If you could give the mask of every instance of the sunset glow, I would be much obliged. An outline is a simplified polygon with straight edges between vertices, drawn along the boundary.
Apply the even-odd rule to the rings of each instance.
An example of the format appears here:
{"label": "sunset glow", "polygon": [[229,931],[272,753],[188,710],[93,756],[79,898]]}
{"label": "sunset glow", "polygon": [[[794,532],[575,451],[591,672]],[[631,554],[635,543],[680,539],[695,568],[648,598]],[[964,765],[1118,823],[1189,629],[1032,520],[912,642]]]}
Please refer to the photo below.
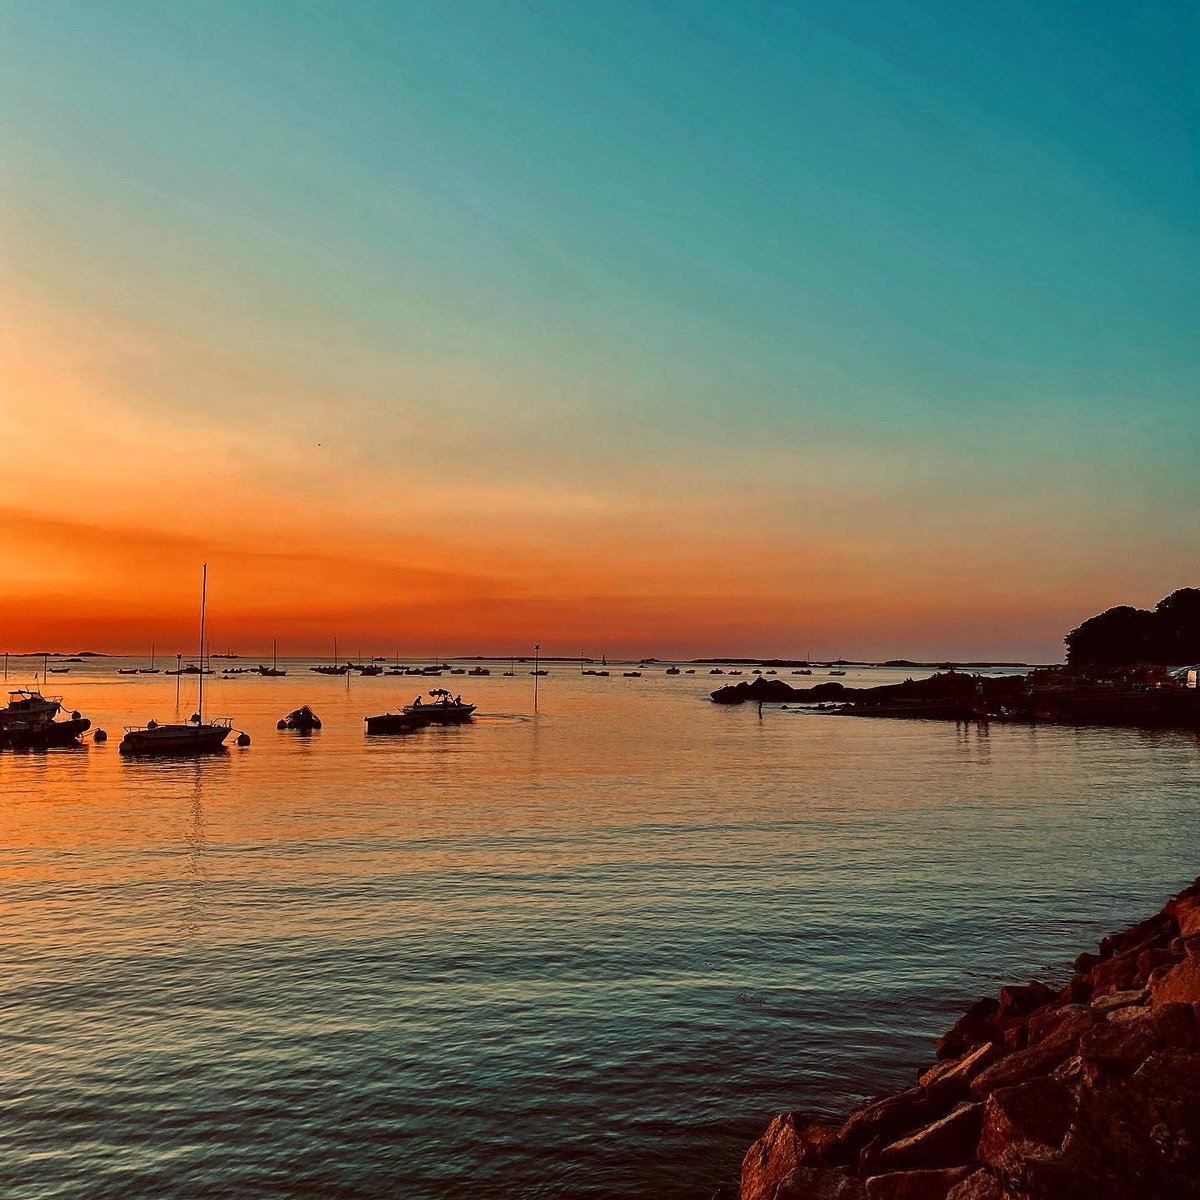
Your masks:
{"label": "sunset glow", "polygon": [[6,161],[0,414],[6,472],[0,552],[0,648],[123,651],[192,645],[200,561],[210,562],[213,645],[242,652],[327,653],[333,637],[362,652],[520,653],[538,639],[550,652],[1059,658],[1063,632],[1110,603],[1147,604],[1192,579],[1197,558],[1196,245],[1188,221],[1185,131],[1169,65],[1182,55],[1169,24],[1098,14],[1087,46],[1060,45],[1053,17],[1031,7],[1023,68],[985,51],[1009,32],[961,17],[907,31],[898,10],[858,16],[832,5],[782,40],[751,5],[693,18],[682,8],[578,4],[538,18],[523,6],[425,6],[314,7],[298,26],[285,6],[12,5],[5,15],[0,127]]}

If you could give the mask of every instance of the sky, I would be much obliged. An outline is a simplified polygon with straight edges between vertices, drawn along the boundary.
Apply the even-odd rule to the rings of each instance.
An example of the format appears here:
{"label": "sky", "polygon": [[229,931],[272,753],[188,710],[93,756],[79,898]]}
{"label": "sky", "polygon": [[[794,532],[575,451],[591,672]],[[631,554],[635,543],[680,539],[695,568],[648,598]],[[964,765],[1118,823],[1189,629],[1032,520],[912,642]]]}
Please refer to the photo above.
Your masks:
{"label": "sky", "polygon": [[143,652],[194,638],[201,562],[208,561],[213,640],[224,649],[306,654],[341,643],[365,652],[521,653],[537,640],[547,653],[1060,659],[1064,632],[1112,603],[1148,604],[1200,578],[1200,255],[1197,236],[1197,19],[1184,3],[925,3],[439,0],[93,2],[0,0],[0,435],[6,484],[0,506],[0,647]]}

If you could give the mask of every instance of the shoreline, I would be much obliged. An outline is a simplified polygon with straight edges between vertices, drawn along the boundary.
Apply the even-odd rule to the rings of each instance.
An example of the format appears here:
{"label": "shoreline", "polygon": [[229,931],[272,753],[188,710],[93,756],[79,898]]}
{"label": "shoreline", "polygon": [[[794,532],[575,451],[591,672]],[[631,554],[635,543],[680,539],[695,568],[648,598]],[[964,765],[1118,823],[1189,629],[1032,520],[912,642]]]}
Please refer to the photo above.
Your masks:
{"label": "shoreline", "polygon": [[[935,1059],[909,1088],[878,1097],[852,1111],[840,1126],[809,1120],[794,1112],[778,1114],[744,1156],[737,1200],[1129,1200],[1182,1200],[1200,1196],[1200,877],[1152,916],[1101,940],[1097,951],[1077,955],[1070,980],[1058,990],[1039,980],[1001,987],[998,997],[982,997],[935,1043]],[[713,1200],[734,1200],[719,1188]]]}

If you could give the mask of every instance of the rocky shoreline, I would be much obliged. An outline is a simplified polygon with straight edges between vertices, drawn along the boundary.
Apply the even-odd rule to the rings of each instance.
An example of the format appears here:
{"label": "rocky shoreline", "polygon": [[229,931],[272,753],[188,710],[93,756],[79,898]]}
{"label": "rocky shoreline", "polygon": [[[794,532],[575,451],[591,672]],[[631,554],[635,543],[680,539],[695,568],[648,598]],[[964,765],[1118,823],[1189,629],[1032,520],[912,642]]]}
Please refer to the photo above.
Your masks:
{"label": "rocky shoreline", "polygon": [[739,1200],[1200,1200],[1200,883],[1199,879],[1153,916],[1101,941],[1097,952],[1078,955],[1071,980],[1059,990],[1039,981],[1001,988],[998,996],[979,999],[935,1045],[936,1058],[909,1089],[877,1098],[855,1111],[840,1125],[811,1122],[792,1112],[776,1116],[742,1161]]}
{"label": "rocky shoreline", "polygon": [[710,693],[713,702],[721,705],[760,704],[808,706],[819,705],[845,715],[860,717],[1120,725],[1149,727],[1190,728],[1200,725],[1200,690],[1168,682],[1142,681],[1120,685],[1108,680],[1096,681],[1055,669],[1020,675],[989,677],[954,671],[941,672],[922,679],[862,688],[831,681],[798,688],[778,679],[761,677],[721,687]]}

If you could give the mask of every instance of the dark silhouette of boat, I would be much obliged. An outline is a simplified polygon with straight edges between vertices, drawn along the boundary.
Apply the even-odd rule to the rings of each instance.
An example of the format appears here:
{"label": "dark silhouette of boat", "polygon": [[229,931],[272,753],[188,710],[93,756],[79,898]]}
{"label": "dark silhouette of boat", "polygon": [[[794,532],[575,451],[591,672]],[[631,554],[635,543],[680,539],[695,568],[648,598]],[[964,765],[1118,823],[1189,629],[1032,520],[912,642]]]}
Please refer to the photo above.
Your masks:
{"label": "dark silhouette of boat", "polygon": [[9,692],[9,704],[0,711],[0,748],[19,749],[38,749],[75,744],[80,736],[90,728],[91,721],[75,711],[65,720],[55,719],[62,710],[61,699],[56,697],[47,698],[34,689],[20,689]]}
{"label": "dark silhouette of boat", "polygon": [[118,752],[127,755],[193,756],[219,752],[232,731],[231,718],[218,718],[206,722],[203,718],[203,675],[212,673],[205,665],[205,631],[207,563],[202,569],[201,624],[200,632],[199,667],[180,668],[175,674],[196,674],[200,676],[197,711],[186,724],[173,723],[161,724],[152,720],[142,727],[127,727]]}
{"label": "dark silhouette of boat", "polygon": [[490,669],[479,666],[477,666],[467,671],[468,675],[477,677],[490,676],[491,672]]}
{"label": "dark silhouette of boat", "polygon": [[150,667],[139,669],[138,674],[155,674],[160,673],[159,669],[155,667],[155,646],[153,642],[152,645]]}
{"label": "dark silhouette of boat", "polygon": [[476,706],[462,701],[460,696],[453,697],[447,689],[435,688],[427,694],[433,699],[432,703],[424,703],[419,695],[412,705],[406,706],[402,711],[406,716],[420,721],[425,724],[456,724],[468,721],[476,711]]}
{"label": "dark silhouette of boat", "polygon": [[138,674],[138,668],[119,668],[118,673],[122,675],[133,675]]}
{"label": "dark silhouette of boat", "polygon": [[364,718],[367,733],[373,735],[388,734],[405,734],[414,732],[427,726],[429,722],[409,716],[404,712],[399,713],[387,713]]}
{"label": "dark silhouette of boat", "polygon": [[322,728],[322,721],[308,705],[304,705],[290,713],[278,722],[278,728],[305,732],[311,732]]}
{"label": "dark silhouette of boat", "polygon": [[273,639],[273,657],[272,666],[269,668],[260,663],[257,669],[260,675],[270,677],[285,677],[288,671],[279,669],[277,665],[277,644],[275,639]]}

